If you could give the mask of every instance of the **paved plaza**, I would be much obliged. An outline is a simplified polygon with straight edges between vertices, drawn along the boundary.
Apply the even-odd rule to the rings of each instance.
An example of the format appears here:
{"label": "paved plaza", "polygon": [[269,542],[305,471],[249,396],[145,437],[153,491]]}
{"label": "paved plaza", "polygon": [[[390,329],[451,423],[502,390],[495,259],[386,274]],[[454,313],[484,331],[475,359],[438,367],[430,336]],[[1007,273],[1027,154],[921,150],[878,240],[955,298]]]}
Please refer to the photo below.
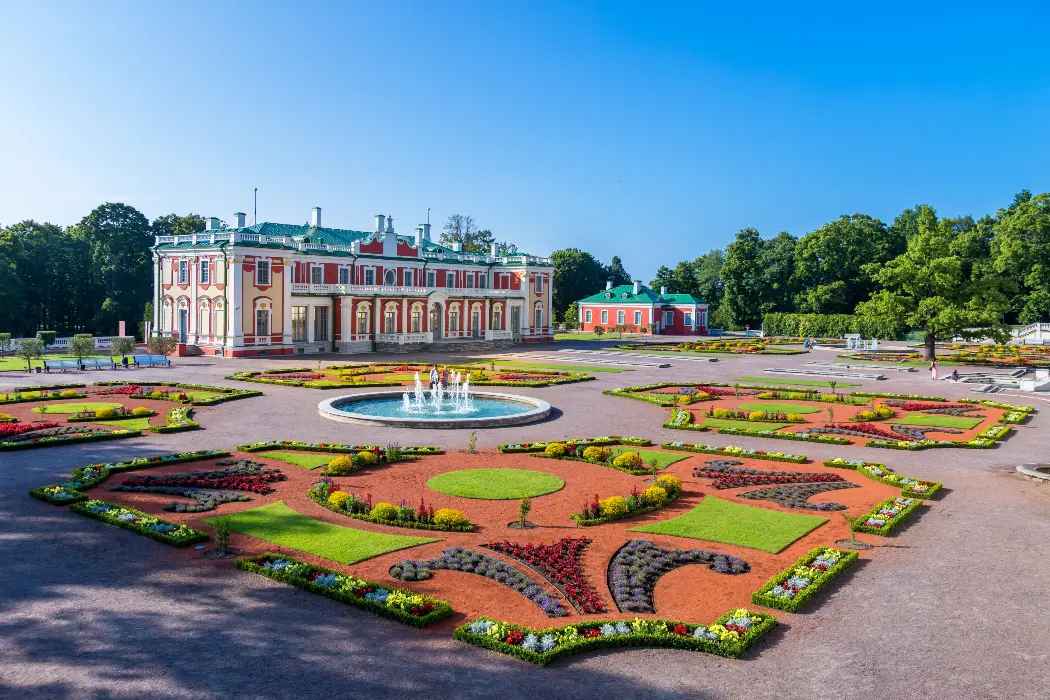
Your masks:
{"label": "paved plaza", "polygon": [[[180,358],[171,369],[137,370],[139,377],[263,390],[264,395],[200,411],[200,431],[0,454],[0,698],[489,698],[511,695],[540,698],[1046,698],[1050,687],[1047,582],[1050,578],[1050,488],[1014,473],[1016,464],[1045,460],[1050,447],[1047,401],[1028,395],[996,395],[1002,401],[1035,405],[1040,412],[993,449],[950,449],[909,452],[665,430],[666,408],[602,395],[602,390],[654,382],[724,381],[763,376],[763,369],[799,367],[836,356],[818,351],[797,356],[740,356],[709,363],[670,358],[667,367],[639,367],[619,373],[597,372],[595,381],[551,387],[498,389],[547,400],[555,408],[549,419],[532,425],[478,430],[477,449],[493,453],[497,444],[596,435],[640,435],[659,442],[683,440],[798,452],[818,461],[838,456],[882,462],[906,475],[945,483],[935,502],[894,538],[882,538],[875,560],[859,563],[824,593],[821,604],[799,614],[779,615],[781,626],[738,661],[683,651],[625,649],[576,655],[544,669],[455,641],[447,631],[416,630],[202,557],[200,552],[173,550],[27,497],[27,492],[88,463],[277,439],[368,444],[434,444],[452,453],[465,448],[469,431],[396,429],[333,422],[317,415],[317,402],[340,393],[224,380],[235,370],[304,366],[303,358],[273,359]],[[974,398],[969,386],[931,380],[923,370],[913,373],[889,371],[883,381],[857,380],[857,390]],[[0,391],[15,385],[61,381],[63,377],[0,373]],[[367,355],[348,360],[460,361],[460,356]],[[532,352],[548,357],[564,347],[598,348],[600,343],[557,344],[523,348],[517,360]],[[129,379],[118,371],[67,380]],[[347,362],[347,356],[329,356],[325,362]]]}

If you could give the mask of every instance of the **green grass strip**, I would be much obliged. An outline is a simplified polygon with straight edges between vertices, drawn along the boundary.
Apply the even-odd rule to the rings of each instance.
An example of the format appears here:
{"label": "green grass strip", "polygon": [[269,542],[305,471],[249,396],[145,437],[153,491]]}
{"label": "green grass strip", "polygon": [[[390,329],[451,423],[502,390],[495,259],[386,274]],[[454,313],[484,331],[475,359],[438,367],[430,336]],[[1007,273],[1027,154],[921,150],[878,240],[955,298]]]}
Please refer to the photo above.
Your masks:
{"label": "green grass strip", "polygon": [[278,460],[310,470],[326,465],[340,455],[332,453],[327,454],[321,453],[302,453],[278,451],[270,451],[257,453],[260,457]]}
{"label": "green grass strip", "polygon": [[761,402],[747,403],[739,405],[737,410],[790,413],[795,414],[809,414],[818,413],[824,409],[819,407],[796,403],[766,402]]}
{"label": "green grass strip", "polygon": [[986,418],[980,417],[958,416],[939,414],[928,415],[920,414],[913,414],[906,416],[892,419],[889,423],[904,425],[935,427],[944,427],[968,430],[980,425]]}
{"label": "green grass strip", "polygon": [[[769,384],[805,386],[816,387],[831,387],[831,381],[825,380],[792,379],[763,377],[752,377],[741,377],[730,381],[733,382],[757,382]],[[836,381],[835,387],[848,387],[859,386],[861,384],[842,381]]]}
{"label": "green grass strip", "polygon": [[777,554],[792,543],[826,522],[826,518],[816,516],[788,513],[743,505],[708,496],[696,507],[677,517],[657,523],[630,529],[634,532],[669,535],[736,545]]}
{"label": "green grass strip", "polygon": [[[262,540],[346,564],[352,564],[390,552],[439,541],[439,539],[377,533],[333,525],[301,515],[286,506],[283,501],[228,515],[230,530]],[[204,521],[214,526],[215,517]]]}
{"label": "green grass strip", "polygon": [[645,464],[651,466],[653,459],[657,460],[657,467],[663,469],[670,465],[688,458],[689,456],[651,450],[641,450],[636,448],[624,447],[611,448],[614,455],[618,455],[627,452],[634,452],[639,453]]}
{"label": "green grass strip", "polygon": [[542,472],[517,469],[472,469],[448,472],[434,476],[427,483],[427,487],[441,493],[468,498],[492,500],[506,500],[545,495],[564,488],[564,481],[557,476]]}
{"label": "green grass strip", "polygon": [[44,414],[73,414],[83,412],[94,411],[107,408],[118,409],[122,407],[122,404],[109,402],[84,402],[80,403],[54,403],[43,406],[33,407],[33,412]]}
{"label": "green grass strip", "polygon": [[709,418],[704,418],[703,425],[710,428],[732,428],[758,430],[768,430],[773,431],[788,427],[795,424],[757,421],[741,421],[725,419]]}
{"label": "green grass strip", "polygon": [[151,426],[149,417],[136,418],[119,420],[97,420],[89,422],[105,425],[111,425],[120,428],[132,430],[148,430]]}

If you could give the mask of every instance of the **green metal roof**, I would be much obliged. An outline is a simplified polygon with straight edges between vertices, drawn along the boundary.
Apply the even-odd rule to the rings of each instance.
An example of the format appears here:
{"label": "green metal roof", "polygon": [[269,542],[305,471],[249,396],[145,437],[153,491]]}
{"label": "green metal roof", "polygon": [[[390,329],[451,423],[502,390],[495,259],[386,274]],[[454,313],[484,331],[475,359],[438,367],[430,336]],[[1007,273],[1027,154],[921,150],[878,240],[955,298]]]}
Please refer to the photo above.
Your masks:
{"label": "green metal roof", "polygon": [[703,300],[688,294],[659,294],[642,285],[638,294],[634,294],[634,289],[633,285],[620,285],[607,290],[603,290],[581,300],[577,303],[612,303],[641,304],[706,304]]}

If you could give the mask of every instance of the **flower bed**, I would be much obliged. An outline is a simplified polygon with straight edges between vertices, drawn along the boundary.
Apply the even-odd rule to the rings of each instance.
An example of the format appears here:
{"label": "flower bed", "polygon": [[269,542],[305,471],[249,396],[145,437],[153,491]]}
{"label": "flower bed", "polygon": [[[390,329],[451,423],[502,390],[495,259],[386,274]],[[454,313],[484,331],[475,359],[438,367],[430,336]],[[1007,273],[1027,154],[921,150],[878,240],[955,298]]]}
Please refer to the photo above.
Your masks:
{"label": "flower bed", "polygon": [[708,454],[725,455],[792,463],[804,463],[809,461],[808,457],[789,453],[771,452],[733,446],[718,446],[702,444],[691,444],[675,441],[659,445],[664,449]]}
{"label": "flower bed", "polygon": [[888,535],[925,502],[920,498],[896,497],[884,501],[878,504],[867,514],[857,519],[853,526],[853,531],[879,535]]}
{"label": "flower bed", "polygon": [[129,530],[167,544],[180,547],[210,539],[206,533],[181,525],[174,524],[131,508],[98,500],[90,500],[82,503],[75,503],[69,508],[74,512],[102,521],[114,526]]}
{"label": "flower bed", "polygon": [[101,409],[76,413],[66,418],[67,422],[95,422],[100,420],[109,421],[126,420],[151,417],[156,415],[155,411],[142,407],[131,409],[124,407],[116,409]]}
{"label": "flower bed", "polygon": [[812,434],[808,432],[786,433],[750,429],[732,428],[719,428],[718,434],[769,438],[789,440],[815,442],[819,443],[841,445],[850,444],[849,439],[816,434]]}
{"label": "flower bed", "polygon": [[706,431],[709,429],[702,425],[696,424],[690,411],[684,409],[672,408],[670,414],[669,420],[663,424],[663,428],[699,431]]}
{"label": "flower bed", "polygon": [[858,559],[858,552],[819,547],[812,550],[792,565],[776,575],[751,596],[753,603],[790,612],[798,612],[810,598],[826,587]]}
{"label": "flower bed", "polygon": [[808,422],[802,415],[785,413],[778,411],[752,411],[714,408],[704,414],[713,418],[756,422],[793,423],[804,423]]}
{"label": "flower bed", "polygon": [[998,423],[1009,424],[1016,424],[1021,423],[1028,419],[1035,410],[1033,406],[1009,404],[992,400],[972,399],[961,399],[958,403],[979,405],[1002,410],[1007,412],[998,419]]}
{"label": "flower bed", "polygon": [[743,469],[736,467],[743,463],[733,460],[711,460],[703,467],[696,467],[691,474],[695,477],[712,479],[711,487],[720,490],[734,488],[780,484],[835,482],[842,482],[843,478],[837,474],[824,472],[782,472],[767,470]]}
{"label": "flower bed", "polygon": [[168,433],[199,429],[200,425],[191,419],[193,408],[186,406],[179,406],[169,410],[166,416],[167,423],[162,426],[150,426],[149,431],[153,433]]}
{"label": "flower bed", "polygon": [[87,500],[87,496],[79,491],[59,485],[49,485],[29,491],[29,495],[54,505],[68,505],[80,501]]}
{"label": "flower bed", "polygon": [[530,457],[539,458],[578,461],[610,468],[632,475],[638,476],[652,473],[652,469],[646,465],[638,452],[623,452],[619,454],[613,454],[611,450],[591,445],[585,447],[579,444],[568,444],[556,443],[549,443],[542,454],[536,453],[530,453]]}
{"label": "flower bed", "polygon": [[545,591],[542,586],[514,567],[493,557],[454,546],[444,550],[439,557],[428,560],[406,560],[392,566],[389,572],[393,578],[405,581],[417,581],[426,580],[432,577],[432,571],[442,569],[482,575],[518,592],[539,607],[550,617],[560,617],[569,614],[559,600]]}
{"label": "flower bed", "polygon": [[603,436],[588,438],[578,438],[540,442],[530,442],[503,444],[496,448],[502,453],[520,453],[543,452],[551,443],[557,443],[567,446],[581,447],[598,446],[596,447],[621,445],[636,446],[648,446],[652,444],[650,440],[637,437]]}
{"label": "flower bed", "polygon": [[621,612],[655,613],[653,594],[657,582],[665,573],[685,565],[694,564],[706,565],[715,572],[726,574],[741,574],[750,570],[750,566],[745,560],[728,555],[705,550],[666,550],[646,540],[630,540],[619,549],[610,561],[608,569],[608,586],[617,607]]}
{"label": "flower bed", "polygon": [[591,541],[585,538],[567,538],[561,539],[550,545],[521,544],[504,540],[500,542],[492,542],[481,546],[500,553],[533,569],[559,590],[576,610],[582,614],[594,614],[606,612],[605,606],[584,574],[579,561],[584,549]]}
{"label": "flower bed", "polygon": [[798,485],[778,486],[760,489],[739,494],[740,498],[752,500],[767,500],[785,508],[817,511],[824,512],[845,510],[848,506],[837,502],[830,502],[810,503],[808,499],[816,495],[831,491],[859,487],[847,480],[834,483],[810,483]]}
{"label": "flower bed", "polygon": [[[383,449],[376,445],[362,445],[316,442],[305,442],[286,440],[269,440],[238,446],[237,450],[244,452],[259,452],[282,448],[301,451],[352,454],[364,451],[374,452]],[[441,454],[441,448],[436,446],[397,446],[403,457]]]}
{"label": "flower bed", "polygon": [[[150,382],[146,385],[135,385],[122,380],[96,382],[94,386],[123,388],[128,387],[137,387],[140,392],[127,394],[130,398],[156,399],[173,401],[198,406],[208,406],[239,399],[261,396],[261,391],[237,389],[227,387],[203,385],[166,381],[156,381]],[[212,393],[217,396],[206,398],[193,398],[186,393],[194,391]],[[169,391],[154,390],[150,392],[150,387],[169,387]],[[113,389],[104,391],[122,394],[126,392]],[[158,391],[161,396],[154,396]]]}
{"label": "flower bed", "polygon": [[164,506],[164,510],[182,513],[193,513],[210,511],[225,503],[252,500],[246,493],[265,495],[275,491],[270,484],[288,479],[279,469],[267,469],[265,464],[248,460],[232,460],[216,463],[215,467],[226,467],[222,469],[160,476],[144,475],[130,477],[111,491],[166,494],[191,498],[195,503],[174,502]]}
{"label": "flower bed", "polygon": [[454,610],[447,602],[403,589],[391,589],[378,584],[290,558],[284,555],[267,553],[258,556],[239,559],[236,564],[239,569],[263,575],[278,581],[290,584],[316,594],[417,627],[422,627],[449,617]]}
{"label": "flower bed", "polygon": [[777,625],[776,618],[767,614],[750,612],[745,609],[737,609],[724,614],[713,624],[708,626],[664,620],[636,619],[632,621],[595,621],[539,630],[482,618],[457,628],[453,634],[455,639],[494,651],[507,654],[539,666],[545,666],[559,659],[581,652],[620,647],[661,647],[706,652],[729,658],[737,658],[761,639]]}
{"label": "flower bed", "polygon": [[17,419],[11,416],[4,413],[0,412],[0,424],[7,423],[14,423],[18,422]]}
{"label": "flower bed", "polygon": [[824,461],[825,466],[836,468],[852,469],[872,480],[891,486],[899,487],[903,496],[926,499],[932,498],[942,487],[942,483],[923,480],[913,479],[896,473],[884,464],[837,458]]}
{"label": "flower bed", "polygon": [[475,528],[460,511],[446,508],[435,510],[432,505],[425,504],[421,496],[420,505],[415,509],[410,507],[403,501],[400,507],[382,502],[372,505],[371,493],[360,499],[355,493],[343,491],[328,477],[324,477],[306,494],[317,504],[331,511],[356,519],[394,527],[455,532],[472,532]]}
{"label": "flower bed", "polygon": [[0,442],[0,450],[14,450],[41,447],[48,447],[77,442],[86,442],[135,437],[141,435],[141,430],[128,430],[121,429],[109,431],[92,431],[50,436],[34,437],[30,436],[23,440],[4,441]]}
{"label": "flower bed", "polygon": [[625,497],[615,496],[600,500],[596,494],[591,504],[586,504],[581,512],[570,514],[570,518],[581,526],[592,526],[604,524],[625,518],[656,511],[672,503],[681,494],[681,480],[672,475],[666,474],[659,476],[652,486],[639,493],[636,487],[632,488],[631,494]]}
{"label": "flower bed", "polygon": [[983,430],[970,440],[964,441],[940,440],[925,439],[920,441],[898,441],[870,440],[866,446],[879,448],[905,450],[921,450],[935,448],[951,448],[984,449],[995,447],[998,441],[1007,436],[1013,429],[1011,424],[1000,424],[991,426]]}
{"label": "flower bed", "polygon": [[37,421],[29,423],[5,422],[0,424],[0,440],[11,438],[24,433],[56,427],[60,425],[58,422],[48,421]]}

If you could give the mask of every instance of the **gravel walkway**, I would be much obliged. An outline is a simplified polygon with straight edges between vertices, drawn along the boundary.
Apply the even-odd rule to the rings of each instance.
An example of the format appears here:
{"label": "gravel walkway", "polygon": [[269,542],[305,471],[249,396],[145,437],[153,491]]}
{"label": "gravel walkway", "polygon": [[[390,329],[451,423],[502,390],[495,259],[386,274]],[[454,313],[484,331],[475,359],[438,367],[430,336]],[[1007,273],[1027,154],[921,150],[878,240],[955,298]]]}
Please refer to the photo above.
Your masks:
{"label": "gravel walkway", "polygon": [[[808,355],[729,358],[716,363],[672,362],[672,368],[600,374],[594,383],[512,391],[548,399],[558,410],[543,424],[478,431],[478,447],[487,450],[502,442],[613,433],[790,450],[821,459],[838,455],[886,462],[904,474],[945,482],[944,495],[870,562],[844,577],[810,613],[781,615],[782,626],[739,662],[704,654],[657,650],[618,651],[580,655],[543,670],[451,640],[447,635],[420,632],[267,579],[170,555],[163,546],[31,499],[25,492],[90,462],[276,438],[354,442],[439,444],[453,451],[466,445],[466,432],[377,429],[328,421],[316,415],[316,403],[332,393],[255,384],[268,395],[198,411],[205,431],[2,454],[0,466],[0,698],[489,698],[504,695],[559,698],[1047,698],[1050,690],[1047,584],[1050,579],[1050,488],[1014,474],[1016,463],[1044,460],[1049,449],[1048,404],[1030,397],[1004,397],[1005,402],[1033,402],[1044,411],[995,449],[908,452],[773,441],[664,430],[665,409],[600,395],[602,389],[655,381],[718,380],[761,375],[765,367],[799,367],[809,360],[833,359],[833,353],[817,351]],[[233,369],[302,365],[299,360],[178,359],[174,370],[142,370],[128,375],[248,387],[221,379]],[[863,381],[863,388],[963,398],[974,395],[964,386],[932,381],[924,372],[887,372],[887,381]],[[0,388],[62,378],[3,373]],[[98,379],[117,378],[122,373],[98,372]]]}

